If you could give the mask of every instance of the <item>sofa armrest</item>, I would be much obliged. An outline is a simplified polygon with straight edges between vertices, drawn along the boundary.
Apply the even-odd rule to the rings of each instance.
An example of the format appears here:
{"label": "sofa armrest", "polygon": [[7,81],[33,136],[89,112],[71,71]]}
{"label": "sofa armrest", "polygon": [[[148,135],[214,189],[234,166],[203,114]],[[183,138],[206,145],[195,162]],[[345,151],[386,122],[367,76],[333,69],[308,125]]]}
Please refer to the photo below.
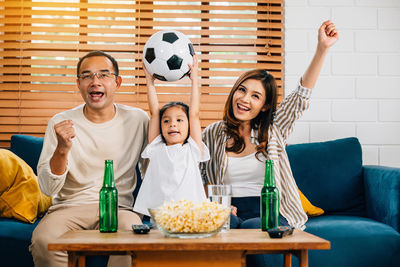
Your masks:
{"label": "sofa armrest", "polygon": [[400,168],[394,168],[378,166],[363,166],[365,193],[366,211],[369,218],[379,221],[391,226],[399,232],[400,232]]}

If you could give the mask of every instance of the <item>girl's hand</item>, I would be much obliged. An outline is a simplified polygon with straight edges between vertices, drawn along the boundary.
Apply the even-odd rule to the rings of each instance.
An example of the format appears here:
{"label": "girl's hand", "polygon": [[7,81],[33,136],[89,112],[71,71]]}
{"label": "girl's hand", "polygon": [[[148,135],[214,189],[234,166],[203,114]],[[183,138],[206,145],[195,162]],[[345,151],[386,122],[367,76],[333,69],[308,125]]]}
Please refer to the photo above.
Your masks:
{"label": "girl's hand", "polygon": [[323,49],[327,49],[333,45],[339,39],[339,35],[337,30],[335,24],[329,20],[324,22],[323,22],[318,31],[318,47]]}
{"label": "girl's hand", "polygon": [[145,74],[147,85],[151,85],[154,86],[154,82],[155,78],[150,73],[147,69],[144,63],[142,61],[142,66],[145,73]]}
{"label": "girl's hand", "polygon": [[193,83],[193,81],[198,79],[198,59],[196,53],[193,57],[193,65],[188,64],[188,65],[190,69],[189,77],[192,81]]}

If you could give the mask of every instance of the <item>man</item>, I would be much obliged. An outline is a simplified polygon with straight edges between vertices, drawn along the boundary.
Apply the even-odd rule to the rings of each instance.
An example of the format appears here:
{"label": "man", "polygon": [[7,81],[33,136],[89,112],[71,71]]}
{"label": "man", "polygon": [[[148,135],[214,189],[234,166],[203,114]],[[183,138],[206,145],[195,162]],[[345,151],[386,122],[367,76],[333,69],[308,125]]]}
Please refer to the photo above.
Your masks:
{"label": "man", "polygon": [[[36,266],[45,267],[67,266],[67,256],[65,252],[48,251],[48,243],[69,230],[82,229],[99,229],[99,192],[102,186],[104,171],[104,161],[111,158],[114,162],[115,183],[118,190],[119,200],[118,226],[120,230],[131,230],[132,224],[140,224],[141,220],[137,214],[132,211],[133,199],[132,193],[136,185],[136,174],[135,169],[141,154],[147,143],[147,137],[149,117],[143,110],[114,103],[115,92],[121,85],[122,80],[119,74],[118,64],[114,58],[102,51],[93,51],[81,58],[77,66],[77,85],[85,103],[70,110],[57,114],[49,121],[45,135],[43,148],[38,165],[38,177],[40,189],[48,196],[53,196],[53,204],[38,225],[33,233],[30,249]],[[120,256],[110,257],[109,265],[115,259],[115,266],[122,266],[118,259],[129,265],[129,258]]]}

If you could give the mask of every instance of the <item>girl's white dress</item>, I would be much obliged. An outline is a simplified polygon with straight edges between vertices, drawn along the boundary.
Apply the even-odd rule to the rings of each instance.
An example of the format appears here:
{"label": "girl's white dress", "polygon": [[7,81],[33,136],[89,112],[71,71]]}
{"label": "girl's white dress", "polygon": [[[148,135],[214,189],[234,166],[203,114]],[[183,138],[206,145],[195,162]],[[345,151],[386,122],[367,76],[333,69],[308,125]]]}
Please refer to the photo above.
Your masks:
{"label": "girl's white dress", "polygon": [[150,162],[134,205],[134,211],[149,216],[148,208],[156,208],[163,204],[164,201],[174,201],[184,199],[194,201],[204,201],[206,198],[199,168],[199,163],[210,159],[209,151],[206,145],[202,142],[202,153],[194,140],[189,136],[188,142],[183,145],[179,144],[168,146],[162,141],[161,135],[158,135],[145,149],[141,154],[142,158],[149,158]]}

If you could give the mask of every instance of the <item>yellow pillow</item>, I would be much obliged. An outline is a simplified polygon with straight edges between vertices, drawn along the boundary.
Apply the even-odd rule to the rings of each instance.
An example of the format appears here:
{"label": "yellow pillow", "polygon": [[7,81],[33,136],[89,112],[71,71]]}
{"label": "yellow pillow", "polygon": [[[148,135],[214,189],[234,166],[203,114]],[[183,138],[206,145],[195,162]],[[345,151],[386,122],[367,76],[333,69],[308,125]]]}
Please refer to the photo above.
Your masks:
{"label": "yellow pillow", "polygon": [[48,197],[40,191],[37,178],[31,167],[20,158],[10,151],[5,149],[0,149],[0,217],[13,218],[26,222],[34,223],[37,217],[43,215],[47,210],[51,204],[51,197]]}
{"label": "yellow pillow", "polygon": [[301,202],[303,209],[309,217],[313,217],[322,215],[324,212],[324,210],[311,204],[311,203],[299,189],[298,190],[300,197]]}

